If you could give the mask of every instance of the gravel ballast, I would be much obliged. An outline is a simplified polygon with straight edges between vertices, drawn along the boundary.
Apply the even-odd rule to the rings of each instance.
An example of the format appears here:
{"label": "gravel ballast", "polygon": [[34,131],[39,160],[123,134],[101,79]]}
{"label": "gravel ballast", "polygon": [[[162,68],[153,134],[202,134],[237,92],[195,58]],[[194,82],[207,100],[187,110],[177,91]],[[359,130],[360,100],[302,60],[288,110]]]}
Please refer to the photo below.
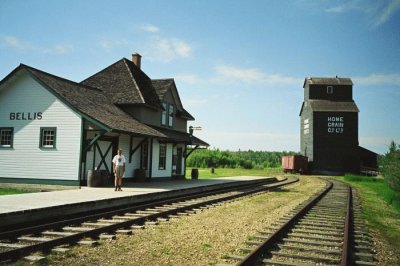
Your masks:
{"label": "gravel ballast", "polygon": [[99,246],[92,248],[78,246],[73,248],[68,253],[49,256],[48,263],[52,265],[191,265],[210,265],[224,262],[223,256],[231,254],[240,254],[239,250],[244,244],[245,240],[257,234],[257,230],[262,230],[291,210],[296,206],[324,187],[325,182],[315,177],[301,177],[299,182],[276,191],[266,193],[223,204],[217,207],[211,208],[197,214],[172,219],[167,222],[163,222],[158,225],[150,225],[143,229],[134,230],[133,235],[118,235],[117,240],[102,240]]}

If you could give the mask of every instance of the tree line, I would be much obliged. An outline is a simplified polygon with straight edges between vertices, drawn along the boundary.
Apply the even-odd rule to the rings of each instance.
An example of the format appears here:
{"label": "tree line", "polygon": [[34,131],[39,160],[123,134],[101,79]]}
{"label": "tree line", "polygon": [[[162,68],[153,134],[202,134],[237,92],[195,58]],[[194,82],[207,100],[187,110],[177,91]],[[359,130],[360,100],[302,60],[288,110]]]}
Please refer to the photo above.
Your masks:
{"label": "tree line", "polygon": [[299,154],[291,151],[275,152],[277,151],[255,151],[251,150],[245,151],[225,151],[217,149],[200,149],[194,151],[187,159],[187,167],[208,168],[212,167],[221,168],[233,168],[256,169],[263,169],[280,167],[281,163],[281,156],[288,155]]}

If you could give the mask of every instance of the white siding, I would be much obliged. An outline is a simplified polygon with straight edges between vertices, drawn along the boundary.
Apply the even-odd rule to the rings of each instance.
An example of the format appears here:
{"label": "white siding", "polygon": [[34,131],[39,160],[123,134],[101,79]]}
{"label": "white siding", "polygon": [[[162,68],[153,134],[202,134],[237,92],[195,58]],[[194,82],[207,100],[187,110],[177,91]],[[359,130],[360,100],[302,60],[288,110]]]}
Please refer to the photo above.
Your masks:
{"label": "white siding", "polygon": [[172,165],[173,145],[171,144],[166,144],[166,165],[165,170],[160,170],[159,167],[159,145],[158,141],[155,140],[153,144],[153,158],[152,173],[152,177],[156,178],[159,177],[170,177],[172,173]]}
{"label": "white siding", "polygon": [[[119,135],[119,148],[121,148],[126,159],[126,172],[124,177],[134,177],[134,169],[140,168],[140,148],[135,152],[132,158],[132,162],[129,164],[129,154],[130,140],[130,136],[126,135]],[[93,169],[93,164],[94,146],[87,154],[86,166],[85,175],[87,179],[88,170]],[[112,147],[109,153],[106,157],[106,162],[108,167],[111,172],[112,170],[112,159],[115,154],[112,154]],[[106,151],[110,144],[110,142],[100,141],[98,143],[100,147],[103,154],[104,155]],[[96,151],[96,156],[95,167],[97,167],[101,161],[101,157],[98,151]],[[137,146],[143,139],[135,138],[133,140],[133,148]],[[95,170],[105,170],[106,168],[103,163],[100,168]],[[94,137],[94,133],[90,133],[88,136],[89,139]]]}
{"label": "white siding", "polygon": [[[14,78],[0,92],[0,127],[13,127],[14,131],[13,148],[0,148],[0,177],[15,178],[48,179],[67,180],[79,180],[79,165],[81,126],[81,117],[64,104],[27,74],[24,73]],[[57,132],[56,139],[56,149],[43,149],[39,148],[40,130],[41,127],[56,127]],[[24,112],[26,117],[28,113],[42,112],[42,120],[10,120],[10,112]]]}
{"label": "white siding", "polygon": [[[122,150],[127,162],[126,165],[126,172],[124,177],[133,177],[134,175],[134,170],[138,168],[140,168],[140,148],[133,153],[132,161],[133,162],[129,163],[129,154],[130,140],[130,136],[126,135],[121,135],[119,139],[119,146]],[[134,148],[144,139],[137,138],[133,138],[133,142],[132,147]]]}

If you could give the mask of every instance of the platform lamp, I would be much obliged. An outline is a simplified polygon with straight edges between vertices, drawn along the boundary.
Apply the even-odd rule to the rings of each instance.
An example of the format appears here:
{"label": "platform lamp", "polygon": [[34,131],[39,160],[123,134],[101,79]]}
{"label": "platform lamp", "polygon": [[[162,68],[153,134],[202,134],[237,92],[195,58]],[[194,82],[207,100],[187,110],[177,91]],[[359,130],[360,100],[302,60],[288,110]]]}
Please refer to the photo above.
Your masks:
{"label": "platform lamp", "polygon": [[196,127],[192,126],[189,126],[189,133],[192,137],[194,130],[202,130],[202,127],[200,126],[194,126]]}

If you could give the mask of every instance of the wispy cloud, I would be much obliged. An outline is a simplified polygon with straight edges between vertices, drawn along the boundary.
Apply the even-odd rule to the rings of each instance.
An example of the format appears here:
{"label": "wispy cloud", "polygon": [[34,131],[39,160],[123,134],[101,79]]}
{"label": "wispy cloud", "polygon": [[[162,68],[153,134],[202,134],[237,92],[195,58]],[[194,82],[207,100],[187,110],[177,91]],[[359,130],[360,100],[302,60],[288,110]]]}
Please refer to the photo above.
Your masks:
{"label": "wispy cloud", "polygon": [[152,24],[144,24],[140,26],[139,25],[139,29],[140,29],[147,32],[153,33],[157,33],[161,30],[158,27]]}
{"label": "wispy cloud", "polygon": [[[371,24],[375,27],[385,24],[388,21],[398,12],[400,11],[400,0],[383,0],[379,1],[373,0],[342,0],[340,1],[335,1],[334,4],[324,9],[325,12],[330,13],[344,13],[353,11],[360,12],[367,16],[371,20]],[[328,1],[329,4],[332,1]]]}
{"label": "wispy cloud", "polygon": [[215,66],[215,69],[217,76],[214,80],[221,82],[239,82],[255,84],[266,85],[292,85],[301,84],[303,79],[295,77],[287,76],[280,74],[265,74],[262,70],[255,68],[242,68],[222,64]]}
{"label": "wispy cloud", "polygon": [[186,98],[188,99],[184,99],[183,102],[185,107],[189,107],[203,105],[209,102],[208,101],[208,100],[204,98],[198,99],[200,98],[193,99],[195,98]]}
{"label": "wispy cloud", "polygon": [[42,51],[43,53],[56,54],[67,54],[73,51],[74,49],[72,45],[66,44],[59,44],[52,47],[43,49]]}
{"label": "wispy cloud", "polygon": [[376,19],[375,24],[377,26],[381,25],[388,21],[394,14],[400,10],[400,0],[390,0],[380,11]]}
{"label": "wispy cloud", "polygon": [[342,13],[346,11],[347,11],[347,7],[344,5],[338,5],[340,6],[336,6],[325,9],[325,12],[330,13]]}
{"label": "wispy cloud", "polygon": [[6,48],[15,50],[19,52],[34,52],[46,54],[66,54],[72,52],[74,49],[72,45],[68,44],[57,44],[53,46],[47,47],[40,47],[33,44],[27,41],[19,39],[18,37],[14,36],[2,36],[4,37],[0,37],[0,45]]}
{"label": "wispy cloud", "polygon": [[99,41],[99,45],[104,49],[109,51],[117,47],[126,46],[130,45],[129,44],[129,42],[127,40],[123,39],[117,39],[103,38]]}
{"label": "wispy cloud", "polygon": [[181,82],[189,84],[196,84],[200,82],[200,80],[197,75],[191,74],[178,74],[174,76],[174,79],[178,81],[179,82]]}
{"label": "wispy cloud", "polygon": [[355,84],[370,85],[378,85],[376,84],[385,85],[395,85],[400,86],[400,73],[396,73],[392,74],[371,74],[367,76],[363,76],[355,77],[352,78]]}
{"label": "wispy cloud", "polygon": [[177,59],[187,58],[191,57],[193,53],[193,49],[192,45],[181,39],[177,38],[167,38],[157,37],[152,39],[148,50],[149,58],[152,60],[167,63]]}
{"label": "wispy cloud", "polygon": [[30,51],[35,49],[33,45],[27,42],[21,40],[14,36],[4,36],[1,38],[1,42],[5,47],[13,49],[20,51]]}

